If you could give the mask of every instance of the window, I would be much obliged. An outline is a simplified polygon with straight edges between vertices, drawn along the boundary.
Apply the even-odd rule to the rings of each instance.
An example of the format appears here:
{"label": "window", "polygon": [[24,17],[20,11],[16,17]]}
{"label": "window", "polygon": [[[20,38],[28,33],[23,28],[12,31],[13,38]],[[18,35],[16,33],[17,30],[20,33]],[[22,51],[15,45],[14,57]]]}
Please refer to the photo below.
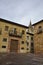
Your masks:
{"label": "window", "polygon": [[42,31],[42,27],[40,25],[39,27],[39,31]]}
{"label": "window", "polygon": [[34,51],[34,48],[31,48],[31,51]]}
{"label": "window", "polygon": [[41,33],[42,33],[42,26],[39,26],[38,29],[38,34]]}
{"label": "window", "polygon": [[31,43],[31,47],[35,46],[33,45],[35,44]]}
{"label": "window", "polygon": [[24,47],[20,48],[23,49],[24,49]]}
{"label": "window", "polygon": [[29,36],[27,36],[28,41],[29,40]]}
{"label": "window", "polygon": [[24,32],[26,31],[22,30],[22,34],[26,33]]}
{"label": "window", "polygon": [[31,40],[33,40],[33,37],[31,37]]}
{"label": "window", "polygon": [[39,28],[42,28],[40,25]]}
{"label": "window", "polygon": [[16,28],[14,28],[14,33],[17,34]]}
{"label": "window", "polygon": [[26,49],[29,50],[29,48]]}
{"label": "window", "polygon": [[3,41],[6,42],[7,40],[7,38],[3,38]]}
{"label": "window", "polygon": [[22,44],[24,44],[24,41],[22,41]]}
{"label": "window", "polygon": [[2,46],[2,48],[6,48],[6,46]]}
{"label": "window", "polygon": [[5,31],[8,31],[8,28],[10,27],[6,26],[5,27]]}
{"label": "window", "polygon": [[16,30],[16,28],[13,29]]}

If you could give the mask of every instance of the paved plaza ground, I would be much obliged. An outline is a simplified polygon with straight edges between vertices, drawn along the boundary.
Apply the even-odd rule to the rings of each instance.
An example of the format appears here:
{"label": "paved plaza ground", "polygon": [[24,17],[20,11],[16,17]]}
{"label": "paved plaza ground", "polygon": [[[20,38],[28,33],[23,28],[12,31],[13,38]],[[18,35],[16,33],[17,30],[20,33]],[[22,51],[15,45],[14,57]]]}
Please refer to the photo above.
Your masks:
{"label": "paved plaza ground", "polygon": [[1,54],[0,52],[0,65],[43,65],[43,54],[41,55],[37,55],[29,53],[23,54],[11,53],[5,54]]}

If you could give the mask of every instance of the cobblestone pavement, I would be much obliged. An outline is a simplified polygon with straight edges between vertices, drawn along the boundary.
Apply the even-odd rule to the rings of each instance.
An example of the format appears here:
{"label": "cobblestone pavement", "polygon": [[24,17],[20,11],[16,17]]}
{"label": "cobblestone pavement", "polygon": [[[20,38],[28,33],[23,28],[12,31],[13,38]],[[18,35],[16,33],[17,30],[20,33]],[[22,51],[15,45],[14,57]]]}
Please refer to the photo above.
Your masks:
{"label": "cobblestone pavement", "polygon": [[26,54],[20,54],[10,53],[8,54],[0,54],[0,65],[43,65],[43,55],[37,55],[28,53]]}

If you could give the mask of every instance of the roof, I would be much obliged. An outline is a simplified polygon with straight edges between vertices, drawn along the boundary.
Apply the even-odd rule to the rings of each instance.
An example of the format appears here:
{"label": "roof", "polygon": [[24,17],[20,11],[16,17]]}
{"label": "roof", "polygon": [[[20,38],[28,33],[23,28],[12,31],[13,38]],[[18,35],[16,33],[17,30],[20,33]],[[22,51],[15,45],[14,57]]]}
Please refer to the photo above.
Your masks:
{"label": "roof", "polygon": [[[4,22],[15,25],[26,28],[30,28],[29,27],[21,24],[15,23],[14,21],[10,21],[2,18],[0,18],[0,21]],[[38,21],[38,22],[33,24],[32,26],[34,26],[42,22],[43,22],[43,20],[42,20]]]}
{"label": "roof", "polygon": [[21,24],[16,23],[12,21],[7,20],[0,18],[0,21],[4,22],[15,25],[26,28],[27,28],[29,27]]}
{"label": "roof", "polygon": [[38,24],[42,22],[43,22],[43,20],[42,20],[38,21],[38,22],[33,24],[33,26]]}

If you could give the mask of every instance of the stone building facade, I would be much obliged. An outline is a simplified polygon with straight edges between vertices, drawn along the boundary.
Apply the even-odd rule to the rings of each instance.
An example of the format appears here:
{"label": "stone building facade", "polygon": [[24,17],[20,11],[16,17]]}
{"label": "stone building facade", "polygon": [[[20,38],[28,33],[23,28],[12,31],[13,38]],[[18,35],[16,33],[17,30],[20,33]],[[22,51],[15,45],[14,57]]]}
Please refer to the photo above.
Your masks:
{"label": "stone building facade", "polygon": [[[10,21],[0,18],[0,52],[15,52],[15,53],[28,53],[28,52],[31,52],[30,46],[31,47],[31,38],[33,36],[33,33],[32,32],[30,33],[30,32],[26,31],[29,27]],[[30,26],[32,26],[30,25]],[[31,27],[30,28],[31,28]]]}
{"label": "stone building facade", "polygon": [[11,21],[0,18],[0,52],[6,52],[10,53],[8,52],[22,53],[37,53],[35,54],[43,53],[43,20],[40,21],[32,25],[31,22],[31,20],[29,26],[22,25]]}
{"label": "stone building facade", "polygon": [[43,52],[43,20],[42,20],[38,22],[34,24],[33,23],[34,29],[34,53],[38,54],[42,54]]}

